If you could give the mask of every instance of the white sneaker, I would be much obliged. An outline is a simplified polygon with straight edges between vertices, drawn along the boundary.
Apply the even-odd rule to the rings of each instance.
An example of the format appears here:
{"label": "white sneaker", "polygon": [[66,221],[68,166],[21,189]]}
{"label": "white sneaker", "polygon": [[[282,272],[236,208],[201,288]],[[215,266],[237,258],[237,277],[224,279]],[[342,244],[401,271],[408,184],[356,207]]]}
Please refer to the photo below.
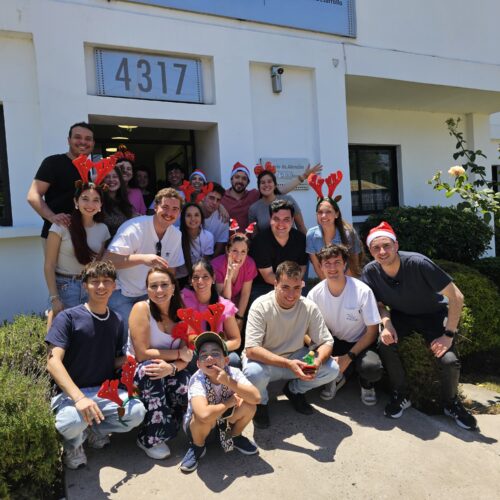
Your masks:
{"label": "white sneaker", "polygon": [[108,435],[101,435],[96,433],[89,429],[87,440],[89,446],[95,449],[101,449],[110,444],[110,439]]}
{"label": "white sneaker", "polygon": [[321,390],[320,397],[324,400],[330,400],[334,398],[338,390],[344,386],[346,382],[346,379],[343,373],[339,373],[339,374],[335,380],[329,383],[324,386],[322,392]]}
{"label": "white sneaker", "polygon": [[78,447],[73,449],[65,449],[63,457],[63,461],[66,466],[71,469],[77,469],[87,464],[87,458],[82,445]]}
{"label": "white sneaker", "polygon": [[377,398],[375,388],[366,389],[366,388],[361,387],[361,400],[364,404],[368,406],[372,406],[377,404]]}
{"label": "white sneaker", "polygon": [[149,448],[145,447],[138,439],[137,441],[138,447],[142,449],[146,454],[148,456],[153,459],[159,460],[164,459],[170,456],[171,452],[168,446],[165,442],[161,443]]}

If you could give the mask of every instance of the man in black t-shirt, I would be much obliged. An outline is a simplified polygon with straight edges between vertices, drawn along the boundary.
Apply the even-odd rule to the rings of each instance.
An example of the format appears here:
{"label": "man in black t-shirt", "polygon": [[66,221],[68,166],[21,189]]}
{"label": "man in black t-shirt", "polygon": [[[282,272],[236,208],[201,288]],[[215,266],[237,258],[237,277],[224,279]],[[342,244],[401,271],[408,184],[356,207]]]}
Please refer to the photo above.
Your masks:
{"label": "man in black t-shirt", "polygon": [[306,236],[293,227],[294,217],[294,205],[286,200],[274,200],[269,207],[270,217],[270,228],[258,234],[252,242],[250,254],[255,261],[259,274],[253,283],[252,294],[253,299],[274,289],[275,273],[279,264],[285,261],[291,261],[299,264],[304,275],[307,263],[306,244]]}
{"label": "man in black t-shirt", "polygon": [[41,236],[46,239],[50,227],[53,223],[65,227],[69,226],[70,215],[74,207],[73,197],[75,190],[75,182],[81,177],[71,161],[82,154],[88,156],[94,148],[94,134],[89,124],[81,122],[70,126],[68,141],[69,149],[67,153],[53,155],[44,159],[37,172],[27,195],[27,201],[44,220]]}
{"label": "man in black t-shirt", "polygon": [[378,302],[383,327],[379,338],[379,354],[388,373],[393,393],[392,399],[384,410],[387,417],[399,418],[405,409],[412,405],[408,398],[408,388],[403,367],[398,352],[398,341],[415,332],[423,336],[440,365],[442,376],[442,396],[445,414],[453,418],[460,427],[467,429],[475,429],[477,425],[476,419],[463,407],[457,395],[457,390],[460,373],[460,363],[455,350],[454,338],[456,334],[463,304],[463,295],[447,274],[429,259],[423,255],[411,252],[398,252],[399,248],[395,233],[387,221],[370,230],[366,243],[374,260],[364,267],[361,278],[373,291]]}
{"label": "man in black t-shirt", "polygon": [[[122,420],[118,418],[118,403],[96,396],[103,381],[115,379],[115,370],[122,366],[126,359],[123,353],[126,336],[122,319],[106,305],[115,287],[116,273],[114,266],[108,262],[93,262],[85,267],[82,277],[82,281],[89,298],[87,303],[62,311],[54,320],[45,339],[48,346],[47,369],[57,385],[59,394],[52,399],[51,405],[56,415],[56,428],[63,438],[64,452],[63,460],[67,467],[75,469],[88,463],[82,444],[87,439],[90,446],[100,449],[109,443],[109,434],[113,432],[127,432],[141,423],[146,412],[141,402],[137,399],[132,399],[127,402]],[[127,397],[127,392],[119,390],[122,401]]]}

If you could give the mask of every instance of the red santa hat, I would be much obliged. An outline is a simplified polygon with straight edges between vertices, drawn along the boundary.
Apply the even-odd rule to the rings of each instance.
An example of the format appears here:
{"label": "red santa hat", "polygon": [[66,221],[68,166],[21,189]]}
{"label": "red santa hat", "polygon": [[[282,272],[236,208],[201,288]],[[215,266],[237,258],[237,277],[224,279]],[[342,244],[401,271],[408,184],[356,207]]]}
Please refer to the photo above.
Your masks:
{"label": "red santa hat", "polygon": [[387,237],[393,240],[393,241],[397,241],[396,235],[392,227],[386,221],[382,221],[379,225],[371,229],[368,234],[366,242],[368,248],[372,242],[375,238],[382,237]]}
{"label": "red santa hat", "polygon": [[249,180],[250,178],[250,172],[248,168],[246,166],[239,162],[236,162],[233,166],[231,174],[231,177],[238,172],[242,172],[246,174]]}
{"label": "red santa hat", "polygon": [[195,169],[191,174],[189,177],[189,180],[191,180],[194,175],[198,175],[198,176],[202,177],[203,181],[206,183],[207,183],[207,179],[205,174],[204,173],[204,172],[199,169]]}

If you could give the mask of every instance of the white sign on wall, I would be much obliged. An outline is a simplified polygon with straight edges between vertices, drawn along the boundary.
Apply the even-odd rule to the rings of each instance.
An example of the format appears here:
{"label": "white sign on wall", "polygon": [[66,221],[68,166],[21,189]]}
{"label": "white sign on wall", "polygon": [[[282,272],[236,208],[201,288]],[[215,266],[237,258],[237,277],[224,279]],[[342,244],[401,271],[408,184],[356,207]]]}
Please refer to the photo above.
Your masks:
{"label": "white sign on wall", "polygon": [[[276,168],[276,177],[279,186],[286,184],[298,176],[303,174],[304,171],[310,163],[307,158],[272,158],[266,157],[260,159],[261,165],[265,165],[266,162],[271,162]],[[308,190],[309,186],[306,179],[295,188],[297,190]]]}
{"label": "white sign on wall", "polygon": [[154,100],[202,103],[201,68],[201,61],[196,59],[177,58],[157,55],[100,49],[94,49],[97,86],[97,94],[103,96],[124,97]]}

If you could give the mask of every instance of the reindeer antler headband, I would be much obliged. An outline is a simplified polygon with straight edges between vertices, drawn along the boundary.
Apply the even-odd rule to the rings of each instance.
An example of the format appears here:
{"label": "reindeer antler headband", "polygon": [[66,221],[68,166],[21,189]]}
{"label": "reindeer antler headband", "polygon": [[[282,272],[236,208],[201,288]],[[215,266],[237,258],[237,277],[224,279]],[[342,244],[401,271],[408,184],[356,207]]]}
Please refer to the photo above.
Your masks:
{"label": "reindeer antler headband", "polygon": [[113,155],[117,157],[118,162],[126,160],[132,163],[135,161],[135,154],[128,150],[127,146],[122,144],[117,147],[118,151]]}
{"label": "reindeer antler headband", "polygon": [[254,172],[257,177],[262,173],[265,172],[269,172],[273,174],[277,173],[276,172],[276,167],[269,161],[265,163],[264,167],[260,164],[256,165],[254,169]]}
{"label": "reindeer antler headband", "polygon": [[[323,201],[327,201],[334,205],[338,210],[338,203],[341,199],[341,195],[338,195],[333,198],[333,195],[336,189],[342,180],[343,176],[342,172],[339,169],[338,171],[330,174],[324,180],[320,175],[316,174],[311,174],[308,178],[308,183],[317,194],[318,198],[317,206]],[[324,197],[323,190],[323,185],[325,182],[328,187],[328,195]]]}
{"label": "reindeer antler headband", "polygon": [[[76,181],[75,185],[76,189],[83,189],[87,186],[90,188],[98,187],[102,182],[108,173],[112,171],[115,167],[117,160],[116,156],[112,155],[109,157],[101,159],[99,162],[95,163],[83,154],[72,160],[73,165],[77,168],[81,178],[81,181]],[[93,182],[89,182],[89,173],[93,168],[97,173],[95,180]],[[106,185],[101,186],[104,190],[108,190]]]}

